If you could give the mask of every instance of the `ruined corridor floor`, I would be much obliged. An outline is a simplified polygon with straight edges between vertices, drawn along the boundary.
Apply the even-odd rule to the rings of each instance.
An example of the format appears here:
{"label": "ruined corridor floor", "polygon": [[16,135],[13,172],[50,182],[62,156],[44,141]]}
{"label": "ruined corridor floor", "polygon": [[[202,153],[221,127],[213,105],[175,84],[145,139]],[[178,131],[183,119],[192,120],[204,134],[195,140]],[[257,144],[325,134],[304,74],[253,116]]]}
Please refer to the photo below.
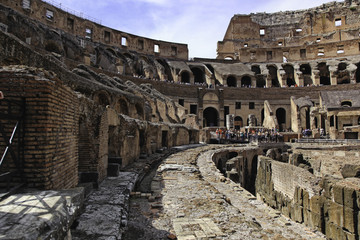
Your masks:
{"label": "ruined corridor floor", "polygon": [[138,192],[133,194],[130,204],[130,213],[128,225],[128,229],[123,236],[123,239],[177,239],[181,240],[188,239],[326,239],[321,233],[309,229],[282,216],[276,211],[268,207],[237,184],[226,179],[216,168],[211,159],[212,152],[219,146],[206,146],[177,153],[165,159],[163,163],[159,166],[151,183],[152,195]]}

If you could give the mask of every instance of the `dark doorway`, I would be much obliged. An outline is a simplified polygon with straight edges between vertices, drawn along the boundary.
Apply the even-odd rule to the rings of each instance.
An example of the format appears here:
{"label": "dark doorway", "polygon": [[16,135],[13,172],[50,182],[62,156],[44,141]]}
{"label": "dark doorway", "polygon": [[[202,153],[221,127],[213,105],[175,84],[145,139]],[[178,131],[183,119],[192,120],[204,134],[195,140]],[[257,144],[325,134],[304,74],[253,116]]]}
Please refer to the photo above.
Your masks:
{"label": "dark doorway", "polygon": [[318,65],[318,69],[320,72],[319,71],[320,79],[320,84],[323,85],[331,85],[330,76],[330,72],[327,65],[323,62],[324,63],[319,63]]}
{"label": "dark doorway", "polygon": [[218,112],[215,108],[211,107],[209,107],[205,109],[203,113],[204,125],[203,127],[209,127],[218,126],[218,120],[219,116]]}
{"label": "dark doorway", "polygon": [[282,108],[278,108],[276,111],[276,117],[278,121],[279,127],[279,131],[283,131],[285,129],[286,123],[286,110]]}
{"label": "dark doorway", "polygon": [[251,87],[251,77],[247,76],[243,76],[245,77],[242,77],[241,82],[241,86],[244,87]]}
{"label": "dark doorway", "polygon": [[257,169],[258,161],[258,157],[257,155],[253,157],[251,164],[251,170],[250,177],[249,181],[247,185],[247,190],[254,195],[256,195],[256,184]]}
{"label": "dark doorway", "polygon": [[168,131],[162,131],[162,147],[167,147],[168,145]]}
{"label": "dark doorway", "polygon": [[227,86],[230,87],[237,87],[237,81],[235,77],[233,76],[229,76],[227,79]]}
{"label": "dark doorway", "polygon": [[259,66],[258,65],[254,65],[252,66],[251,67],[251,71],[255,73],[256,74],[261,74],[261,71]]}
{"label": "dark doorway", "polygon": [[274,66],[268,66],[269,73],[271,77],[272,83],[272,87],[280,87],[280,85],[277,74],[277,68]]}
{"label": "dark doorway", "polygon": [[283,68],[285,72],[287,84],[287,86],[295,86],[296,84],[294,77],[294,69],[292,65],[287,64],[283,66]]}
{"label": "dark doorway", "polygon": [[264,115],[264,109],[262,109],[261,114],[261,125],[263,125],[265,116]]}
{"label": "dark doorway", "polygon": [[181,74],[181,82],[184,83],[190,83],[190,76],[189,72],[185,71],[184,70]]}
{"label": "dark doorway", "polygon": [[203,71],[199,68],[193,67],[195,68],[191,68],[192,73],[193,71],[194,78],[194,82],[197,83],[204,83],[205,81],[205,76]]}
{"label": "dark doorway", "polygon": [[241,127],[243,127],[243,120],[240,116],[236,116],[234,119],[234,126],[236,130],[240,130]]}
{"label": "dark doorway", "polygon": [[309,64],[303,64],[301,65],[300,66],[300,71],[302,72],[304,79],[304,86],[311,86],[313,83],[311,76],[312,72],[311,74],[311,68]]}

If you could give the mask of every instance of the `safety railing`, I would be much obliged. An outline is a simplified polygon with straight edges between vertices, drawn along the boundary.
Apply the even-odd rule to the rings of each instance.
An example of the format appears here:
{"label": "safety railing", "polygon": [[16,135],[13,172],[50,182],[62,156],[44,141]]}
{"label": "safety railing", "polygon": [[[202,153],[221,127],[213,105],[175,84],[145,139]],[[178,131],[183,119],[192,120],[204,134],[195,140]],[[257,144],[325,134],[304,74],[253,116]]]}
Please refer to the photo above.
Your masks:
{"label": "safety railing", "polygon": [[[24,155],[24,130],[25,108],[25,99],[21,98],[20,100],[1,99],[0,102],[0,145],[3,150],[0,161],[0,198],[4,198],[12,193],[25,184],[23,171]],[[16,181],[11,181],[16,177]]]}

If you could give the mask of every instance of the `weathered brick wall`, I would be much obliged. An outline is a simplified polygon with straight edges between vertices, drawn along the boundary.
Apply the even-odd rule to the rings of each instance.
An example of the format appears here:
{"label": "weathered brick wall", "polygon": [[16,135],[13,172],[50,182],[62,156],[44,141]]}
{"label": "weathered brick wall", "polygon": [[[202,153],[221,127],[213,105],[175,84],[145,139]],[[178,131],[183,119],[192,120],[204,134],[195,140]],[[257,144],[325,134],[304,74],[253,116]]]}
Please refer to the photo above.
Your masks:
{"label": "weathered brick wall", "polygon": [[[24,97],[26,101],[25,135],[24,133],[25,146],[24,144],[25,158],[24,167],[25,179],[29,187],[44,189],[57,189],[68,188],[76,186],[78,182],[78,173],[77,169],[78,161],[77,143],[78,127],[78,99],[76,95],[57,78],[53,76],[48,72],[32,68],[20,68],[14,69],[8,68],[4,68],[0,70],[0,90],[3,91],[7,99],[19,99],[19,97]],[[12,161],[8,156],[8,160]]]}

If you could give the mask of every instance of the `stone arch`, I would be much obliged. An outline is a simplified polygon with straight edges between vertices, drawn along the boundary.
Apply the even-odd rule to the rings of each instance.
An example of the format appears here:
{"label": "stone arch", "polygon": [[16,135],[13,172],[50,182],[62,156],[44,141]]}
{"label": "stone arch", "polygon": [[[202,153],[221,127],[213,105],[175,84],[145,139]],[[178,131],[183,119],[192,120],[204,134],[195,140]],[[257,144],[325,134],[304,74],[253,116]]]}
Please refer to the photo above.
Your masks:
{"label": "stone arch", "polygon": [[320,77],[320,84],[323,85],[331,85],[330,77],[330,73],[328,65],[327,66],[326,62],[322,62],[318,64],[318,68]]}
{"label": "stone arch", "polygon": [[170,67],[167,62],[163,59],[156,59],[157,62],[161,64],[164,68],[164,73],[166,74],[167,80],[173,81],[173,78]]}
{"label": "stone arch", "polygon": [[241,86],[244,87],[251,87],[251,77],[247,75],[246,75],[242,77],[241,80]]}
{"label": "stone arch", "polygon": [[219,126],[219,115],[218,111],[215,108],[211,107],[207,107],[203,112],[203,118],[204,120],[203,127],[212,127]]}
{"label": "stone arch", "polygon": [[55,42],[51,40],[49,40],[45,45],[45,47],[44,47],[46,51],[51,52],[58,53],[56,54],[61,54],[62,50],[61,52],[61,47]]}
{"label": "stone arch", "polygon": [[126,115],[130,115],[129,114],[128,102],[125,99],[121,98],[117,101],[116,107],[115,105],[115,109],[118,113]]}
{"label": "stone arch", "polygon": [[300,71],[302,72],[304,79],[304,86],[310,85],[309,86],[313,84],[313,81],[311,77],[312,73],[310,64],[306,63],[307,64],[301,64],[300,67]]}
{"label": "stone arch", "polygon": [[110,98],[109,94],[105,91],[100,91],[96,93],[95,93],[94,97],[94,101],[98,104],[104,107],[108,106],[109,104],[110,106]]}
{"label": "stone arch", "polygon": [[184,70],[184,72],[183,70],[180,74],[181,78],[181,82],[184,83],[190,83],[190,74],[189,72]]}
{"label": "stone arch", "polygon": [[290,64],[284,64],[283,67],[284,70],[285,72],[286,83],[288,87],[297,85],[296,84],[294,76],[294,67]]}
{"label": "stone arch", "polygon": [[228,87],[237,87],[237,80],[235,76],[231,75],[229,77],[228,75],[226,82]]}
{"label": "stone arch", "polygon": [[117,55],[114,49],[110,48],[106,48],[106,51],[110,52],[112,55],[116,57]]}
{"label": "stone arch", "polygon": [[360,116],[358,119],[358,125],[360,125]]}
{"label": "stone arch", "polygon": [[267,68],[268,68],[270,77],[271,77],[272,87],[280,87],[280,83],[279,83],[277,71],[278,71],[277,67],[274,65],[268,65]]}
{"label": "stone arch", "polygon": [[191,70],[194,76],[194,83],[204,83],[205,81],[205,75],[203,70],[198,67],[192,67]]}
{"label": "stone arch", "polygon": [[338,64],[337,75],[337,84],[346,84],[350,83],[350,74],[348,70],[346,70],[347,68],[347,63],[343,62],[341,62]]}
{"label": "stone arch", "polygon": [[283,131],[285,129],[286,125],[286,110],[283,108],[278,108],[276,111],[276,116],[278,123],[279,127],[279,131]]}
{"label": "stone arch", "polygon": [[264,107],[261,111],[261,125],[263,125],[265,117]]}
{"label": "stone arch", "polygon": [[234,126],[236,130],[240,130],[241,127],[243,127],[243,120],[240,116],[236,116],[234,119]]}

